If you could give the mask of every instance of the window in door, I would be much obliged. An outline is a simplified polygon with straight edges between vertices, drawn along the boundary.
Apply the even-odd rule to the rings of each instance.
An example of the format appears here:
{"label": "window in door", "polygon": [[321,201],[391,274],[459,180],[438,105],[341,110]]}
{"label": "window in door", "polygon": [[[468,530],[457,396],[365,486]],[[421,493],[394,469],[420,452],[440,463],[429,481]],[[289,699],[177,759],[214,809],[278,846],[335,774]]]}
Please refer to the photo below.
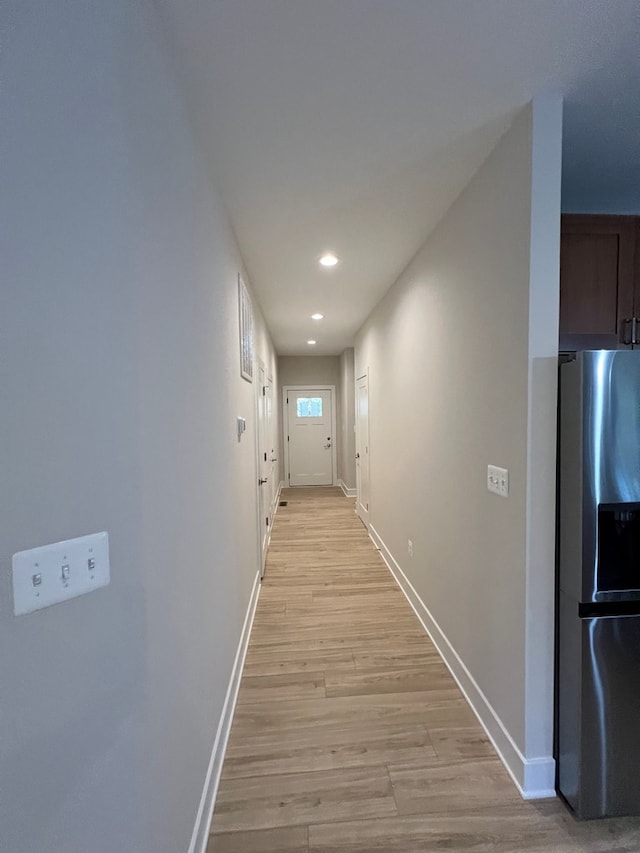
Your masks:
{"label": "window in door", "polygon": [[296,397],[296,412],[298,418],[315,418],[323,416],[323,402],[322,397]]}

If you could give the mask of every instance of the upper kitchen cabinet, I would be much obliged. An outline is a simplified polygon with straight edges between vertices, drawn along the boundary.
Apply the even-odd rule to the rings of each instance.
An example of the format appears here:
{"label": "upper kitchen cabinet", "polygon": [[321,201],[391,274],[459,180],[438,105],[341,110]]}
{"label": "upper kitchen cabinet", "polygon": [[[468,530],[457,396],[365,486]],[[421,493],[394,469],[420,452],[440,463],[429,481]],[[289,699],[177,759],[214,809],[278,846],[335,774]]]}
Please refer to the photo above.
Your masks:
{"label": "upper kitchen cabinet", "polygon": [[611,349],[628,347],[635,343],[640,344],[640,318],[640,296],[634,297],[636,282],[635,256],[638,217],[629,216],[588,215],[566,214],[562,216],[560,274],[560,351],[600,348]]}

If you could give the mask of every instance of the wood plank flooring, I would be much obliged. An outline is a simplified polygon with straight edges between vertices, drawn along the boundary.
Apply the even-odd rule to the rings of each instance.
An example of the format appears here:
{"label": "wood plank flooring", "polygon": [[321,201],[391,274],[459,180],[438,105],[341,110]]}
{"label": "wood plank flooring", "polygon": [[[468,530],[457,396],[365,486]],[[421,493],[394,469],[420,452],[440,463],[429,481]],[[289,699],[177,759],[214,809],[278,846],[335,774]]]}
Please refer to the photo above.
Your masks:
{"label": "wood plank flooring", "polygon": [[289,502],[276,516],[266,570],[220,784],[207,853],[339,853],[452,851],[462,853],[576,853],[639,853],[640,820],[626,819],[577,823],[558,800],[524,802],[454,682],[355,515],[354,504],[337,489],[286,489],[281,496]]}

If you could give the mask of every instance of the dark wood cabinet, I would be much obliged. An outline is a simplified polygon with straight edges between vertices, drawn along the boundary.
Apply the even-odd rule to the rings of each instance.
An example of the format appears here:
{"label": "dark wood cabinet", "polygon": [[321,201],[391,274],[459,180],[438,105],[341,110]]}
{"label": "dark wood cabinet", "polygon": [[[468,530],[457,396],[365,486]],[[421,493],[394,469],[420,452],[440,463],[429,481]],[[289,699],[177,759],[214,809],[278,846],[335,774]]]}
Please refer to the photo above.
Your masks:
{"label": "dark wood cabinet", "polygon": [[639,282],[636,251],[640,218],[628,216],[582,215],[566,214],[562,216],[560,272],[560,350],[579,350],[593,348],[629,348],[636,340],[640,345],[640,303]]}

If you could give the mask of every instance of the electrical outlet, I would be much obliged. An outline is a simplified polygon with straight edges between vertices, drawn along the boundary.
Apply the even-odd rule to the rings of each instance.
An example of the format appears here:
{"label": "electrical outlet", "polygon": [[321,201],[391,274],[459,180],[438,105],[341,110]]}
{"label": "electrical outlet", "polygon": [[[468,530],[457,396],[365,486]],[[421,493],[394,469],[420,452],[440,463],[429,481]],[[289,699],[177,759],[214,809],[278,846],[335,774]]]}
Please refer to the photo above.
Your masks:
{"label": "electrical outlet", "polygon": [[492,492],[502,497],[507,498],[509,494],[509,473],[507,469],[491,465],[487,466],[487,487],[488,491]]}
{"label": "electrical outlet", "polygon": [[408,539],[408,554],[411,558],[413,555],[413,543],[411,539]]}
{"label": "electrical outlet", "polygon": [[103,532],[15,553],[12,559],[14,610],[15,615],[23,615],[81,595],[109,584],[110,576],[108,534]]}

